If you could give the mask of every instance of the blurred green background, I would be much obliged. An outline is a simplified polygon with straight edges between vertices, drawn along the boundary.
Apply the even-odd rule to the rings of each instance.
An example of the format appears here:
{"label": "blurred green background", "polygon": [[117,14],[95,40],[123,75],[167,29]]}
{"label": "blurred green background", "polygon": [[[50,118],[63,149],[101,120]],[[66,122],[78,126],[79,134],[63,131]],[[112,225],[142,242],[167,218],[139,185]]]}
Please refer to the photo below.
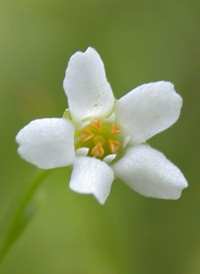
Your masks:
{"label": "blurred green background", "polygon": [[93,0],[85,1],[69,0],[61,1],[46,0],[12,1],[0,0],[0,116],[1,132],[0,155],[0,218],[7,214],[7,210],[15,210],[10,204],[29,184],[36,171],[35,167],[20,159],[16,151],[15,135],[27,122],[40,117],[61,117],[68,104],[62,88],[62,82],[69,57],[77,50],[83,50],[92,45],[100,54],[105,64],[108,79],[117,98],[139,85],[143,83],[160,80],[168,80],[174,83],[176,90],[183,96],[184,104],[180,119],[173,127],[151,139],[149,144],[161,151],[182,170],[189,183],[189,188],[184,191],[180,200],[168,201],[144,198],[119,181],[115,181],[105,206],[100,206],[92,196],[79,195],[67,189],[71,170],[67,168],[58,169],[42,183],[40,195],[42,202],[38,212],[21,237],[6,256],[0,267],[0,273],[7,274],[55,274],[76,273],[87,274],[128,273],[147,274],[168,273],[177,274],[200,273],[200,217],[199,150],[200,125],[199,120],[200,94],[200,4],[199,0],[178,0],[174,1],[142,0],[129,1]]}

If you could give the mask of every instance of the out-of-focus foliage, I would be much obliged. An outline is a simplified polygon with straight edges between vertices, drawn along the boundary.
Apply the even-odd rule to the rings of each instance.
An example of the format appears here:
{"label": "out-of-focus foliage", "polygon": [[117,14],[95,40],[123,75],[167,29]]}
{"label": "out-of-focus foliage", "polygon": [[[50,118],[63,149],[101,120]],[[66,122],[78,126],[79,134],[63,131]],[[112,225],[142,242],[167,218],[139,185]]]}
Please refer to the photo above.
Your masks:
{"label": "out-of-focus foliage", "polygon": [[27,186],[35,172],[35,168],[20,159],[16,152],[17,146],[14,140],[17,131],[32,119],[42,117],[61,117],[67,105],[67,100],[61,87],[67,62],[72,53],[78,50],[83,50],[92,45],[100,54],[105,64],[107,75],[115,94],[118,98],[139,84],[159,80],[168,80],[174,83],[177,91],[183,96],[184,104],[180,119],[172,128],[151,139],[149,143],[161,151],[182,170],[189,182],[189,188],[184,191],[180,201],[165,201],[144,198],[131,190],[121,182],[117,181],[113,184],[111,194],[103,208],[98,204],[93,197],[75,194],[68,189],[70,168],[59,169],[48,178],[41,187],[43,201],[37,214],[22,236],[8,253],[1,265],[0,272],[5,274],[16,273],[24,274],[99,273],[140,273],[144,274],[165,273],[198,274],[200,270],[199,254],[200,250],[200,218],[199,149],[200,127],[199,119],[200,83],[199,77],[200,69],[200,4],[199,0],[183,1],[136,0],[132,1],[91,0],[85,1],[55,1],[51,0],[9,1],[2,0],[0,12],[0,117],[1,129],[0,158],[0,219],[14,210],[13,199],[19,196]]}

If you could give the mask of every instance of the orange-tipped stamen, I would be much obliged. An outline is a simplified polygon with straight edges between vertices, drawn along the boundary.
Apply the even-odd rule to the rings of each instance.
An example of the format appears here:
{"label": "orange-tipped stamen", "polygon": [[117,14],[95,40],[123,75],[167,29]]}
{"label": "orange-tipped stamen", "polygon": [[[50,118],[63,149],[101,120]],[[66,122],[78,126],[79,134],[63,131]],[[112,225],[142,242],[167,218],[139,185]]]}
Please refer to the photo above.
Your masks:
{"label": "orange-tipped stamen", "polygon": [[110,139],[109,142],[110,149],[112,153],[116,153],[120,147],[120,143],[118,141]]}
{"label": "orange-tipped stamen", "polygon": [[91,153],[93,156],[101,158],[99,157],[102,157],[104,154],[104,150],[101,143],[99,143],[92,149]]}
{"label": "orange-tipped stamen", "polygon": [[83,129],[81,136],[81,140],[84,142],[94,137],[94,135],[90,130],[86,129],[84,131]]}
{"label": "orange-tipped stamen", "polygon": [[116,124],[112,124],[111,133],[112,134],[120,134],[121,132],[120,128],[117,127]]}
{"label": "orange-tipped stamen", "polygon": [[93,121],[91,122],[91,126],[97,130],[100,131],[102,126],[102,120],[100,119],[97,121]]}

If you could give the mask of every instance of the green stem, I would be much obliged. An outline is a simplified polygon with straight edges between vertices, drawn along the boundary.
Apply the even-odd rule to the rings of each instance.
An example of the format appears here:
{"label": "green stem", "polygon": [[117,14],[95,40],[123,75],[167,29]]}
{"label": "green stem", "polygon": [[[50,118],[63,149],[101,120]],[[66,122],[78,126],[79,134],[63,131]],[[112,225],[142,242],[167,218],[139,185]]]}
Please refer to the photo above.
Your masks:
{"label": "green stem", "polygon": [[[30,185],[28,189],[16,208],[11,220],[8,225],[4,234],[3,240],[0,246],[0,261],[2,260],[9,250],[10,248],[24,230],[27,223],[26,219],[25,221],[25,216],[26,210],[28,207],[32,199],[38,188],[44,179],[49,175],[52,170],[41,170],[33,180]],[[3,225],[5,225],[4,222]]]}

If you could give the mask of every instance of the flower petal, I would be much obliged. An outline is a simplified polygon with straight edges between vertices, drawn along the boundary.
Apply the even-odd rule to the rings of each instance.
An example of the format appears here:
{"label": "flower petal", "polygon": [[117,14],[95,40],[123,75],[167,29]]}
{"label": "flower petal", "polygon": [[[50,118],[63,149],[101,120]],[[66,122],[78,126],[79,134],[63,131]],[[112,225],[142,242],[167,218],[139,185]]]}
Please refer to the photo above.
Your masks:
{"label": "flower petal", "polygon": [[103,117],[107,115],[111,110],[113,106],[114,102],[114,98],[111,87],[106,78],[105,72],[104,65],[98,53],[92,48],[88,48],[84,53],[80,52],[76,52],[70,59],[66,72],[65,78],[63,84],[65,92],[68,98],[68,102],[70,111],[73,119],[79,121],[89,117]]}
{"label": "flower petal", "polygon": [[40,168],[47,169],[61,167],[66,166],[71,164],[73,160],[75,155],[74,148],[74,127],[71,121],[63,118],[46,118],[44,119],[37,119],[31,122],[23,128],[20,131],[16,136],[16,140],[19,145],[18,151],[22,158]]}
{"label": "flower petal", "polygon": [[73,171],[71,177],[70,184],[70,188],[75,191],[79,193],[86,194],[93,194],[100,204],[104,204],[110,192],[111,187],[114,177],[112,169],[105,163],[95,158],[87,157],[76,157],[73,166]]}
{"label": "flower petal", "polygon": [[182,98],[175,92],[174,87],[172,83],[163,81],[159,81],[154,83],[144,84],[134,89],[126,95],[121,98],[116,104],[116,115],[119,127],[125,131],[127,135],[131,134],[132,140],[135,143],[140,143],[145,141],[156,134],[166,129],[176,122],[179,117],[182,104]]}
{"label": "flower petal", "polygon": [[127,150],[125,156],[112,166],[114,170],[115,175],[123,181],[137,192],[144,196],[165,199],[178,199],[180,196],[183,189],[187,187],[187,182],[180,170],[173,164],[160,152],[146,145],[140,145],[131,148]]}

